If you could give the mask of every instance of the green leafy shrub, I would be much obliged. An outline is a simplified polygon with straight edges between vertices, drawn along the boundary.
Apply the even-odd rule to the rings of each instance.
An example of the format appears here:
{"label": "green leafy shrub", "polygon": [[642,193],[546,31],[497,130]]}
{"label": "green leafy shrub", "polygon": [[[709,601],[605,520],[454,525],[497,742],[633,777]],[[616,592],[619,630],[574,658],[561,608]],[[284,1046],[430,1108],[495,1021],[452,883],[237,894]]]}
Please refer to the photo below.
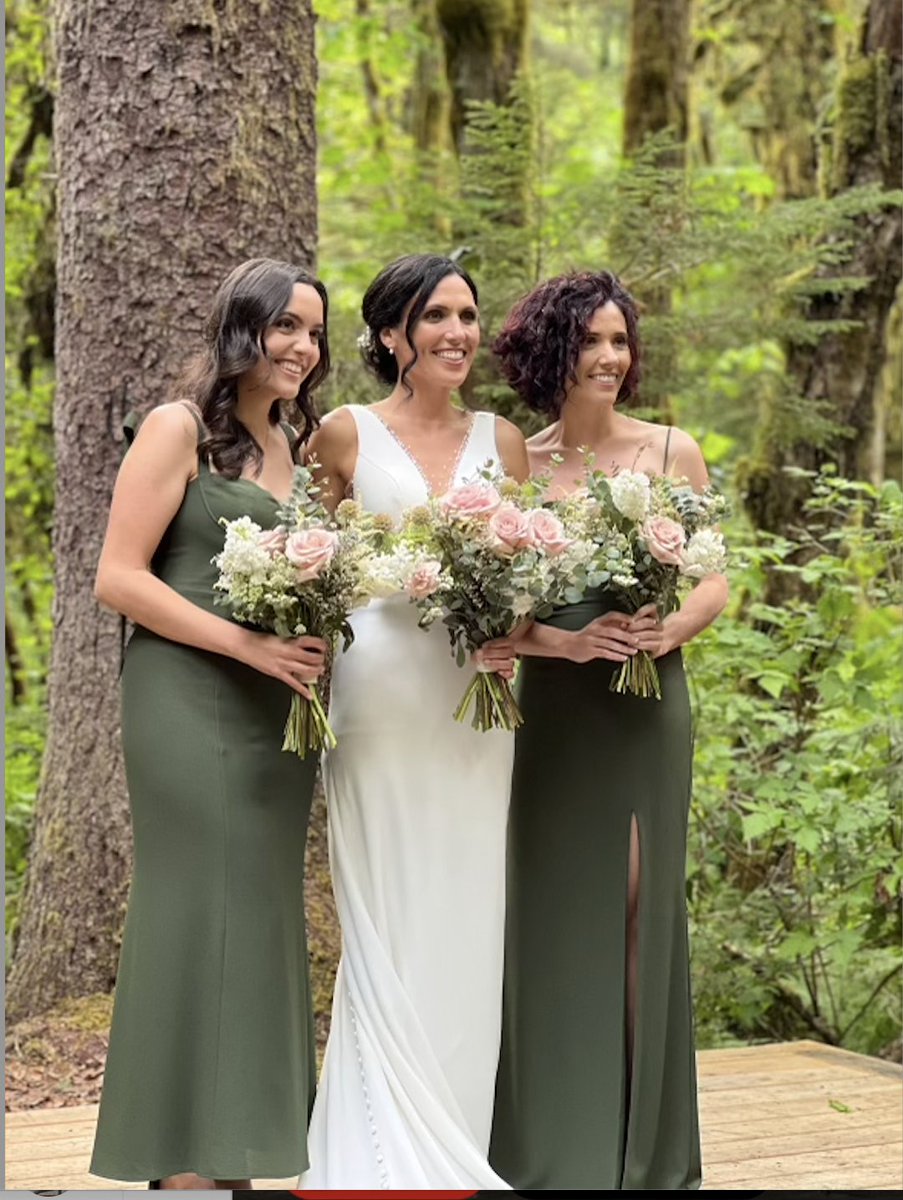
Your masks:
{"label": "green leafy shrub", "polygon": [[[687,653],[697,729],[688,893],[694,930],[694,976],[700,1043],[709,1046],[729,1039],[811,1037],[875,1054],[899,1035],[900,916],[897,901],[901,878],[900,770],[903,739],[900,675],[901,627],[899,537],[903,507],[896,483],[879,489],[824,472],[815,479],[805,527],[774,538],[735,530],[734,609],[691,646]],[[804,586],[798,597],[777,608],[757,601],[767,571],[789,572]]]}

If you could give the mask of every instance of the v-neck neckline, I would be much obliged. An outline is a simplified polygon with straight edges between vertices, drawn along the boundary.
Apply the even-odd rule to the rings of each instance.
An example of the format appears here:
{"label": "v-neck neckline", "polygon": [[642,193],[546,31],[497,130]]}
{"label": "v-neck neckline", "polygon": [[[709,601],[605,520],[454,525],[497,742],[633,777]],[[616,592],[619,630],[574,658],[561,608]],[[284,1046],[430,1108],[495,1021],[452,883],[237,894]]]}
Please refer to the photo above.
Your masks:
{"label": "v-neck neckline", "polygon": [[[222,480],[228,483],[239,483],[248,484],[267,497],[280,508],[285,506],[291,498],[291,494],[283,500],[268,489],[251,478],[240,476],[230,480],[219,472],[210,470],[206,462],[203,466],[209,479]],[[195,475],[195,479],[200,477]]]}
{"label": "v-neck neckline", "polygon": [[441,490],[435,490],[420,461],[407,444],[382,416],[371,408],[372,415],[400,448],[416,469],[425,486],[429,499],[443,495],[453,487],[460,466],[476,425],[476,413],[470,413],[470,420],[456,452],[449,474]]}

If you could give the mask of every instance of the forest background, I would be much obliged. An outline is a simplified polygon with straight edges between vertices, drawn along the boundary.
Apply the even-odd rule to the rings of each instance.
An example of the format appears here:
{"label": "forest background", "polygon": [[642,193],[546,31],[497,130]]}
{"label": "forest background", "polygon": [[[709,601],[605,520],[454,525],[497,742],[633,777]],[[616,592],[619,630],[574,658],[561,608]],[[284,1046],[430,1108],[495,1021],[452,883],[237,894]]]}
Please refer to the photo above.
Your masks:
{"label": "forest background", "polygon": [[[333,376],[318,398],[322,408],[379,397],[356,357],[360,296],[376,269],[399,253],[428,249],[459,255],[479,283],[485,347],[511,303],[538,279],[567,268],[613,268],[641,301],[645,361],[639,413],[684,427],[700,441],[715,481],[732,496],[730,610],[686,651],[697,735],[688,878],[698,1042],[701,1047],[801,1037],[900,1059],[901,637],[901,80],[899,4],[889,0],[318,0],[262,2],[7,0],[6,833],[9,1095],[14,1106],[84,1099],[69,1060],[85,1059],[85,1077],[99,1078],[129,873],[130,842],[118,742],[118,672],[124,625],[95,606],[90,588],[121,448],[121,417],[163,399],[198,332],[215,285],[236,261],[262,253],[315,265],[329,288]],[[319,1028],[325,1034],[338,940],[328,880],[321,801],[315,809],[308,866],[308,899]],[[482,350],[466,398],[536,430]]]}

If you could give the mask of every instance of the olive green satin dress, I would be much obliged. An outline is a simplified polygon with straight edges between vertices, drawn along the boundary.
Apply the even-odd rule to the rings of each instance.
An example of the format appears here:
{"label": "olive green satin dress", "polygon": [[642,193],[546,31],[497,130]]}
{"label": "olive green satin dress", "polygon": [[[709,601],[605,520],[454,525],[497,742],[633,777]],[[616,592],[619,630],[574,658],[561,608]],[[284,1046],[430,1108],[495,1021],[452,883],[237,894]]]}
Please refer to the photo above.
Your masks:
{"label": "olive green satin dress", "polygon": [[[108,1058],[91,1171],[105,1178],[134,1181],[191,1171],[219,1179],[292,1176],[307,1167],[306,1131],[315,1088],[315,1052],[303,899],[305,841],[317,761],[280,750],[291,693],[285,685],[231,659],[178,644],[137,627],[127,649],[122,679],[122,733],[134,835],[134,872],[119,968]],[[214,555],[223,547],[224,532],[218,520],[248,514],[264,528],[276,524],[277,500],[250,481],[223,479],[201,466],[155,557],[152,570],[178,593],[213,612]]]}
{"label": "olive green satin dress", "polygon": [[[525,721],[517,736],[509,827],[506,950],[503,1033],[490,1158],[494,1169],[516,1189],[680,1190],[700,1187],[700,1164],[685,895],[686,830],[691,782],[691,718],[681,658],[678,650],[657,661],[663,693],[661,701],[610,692],[614,664],[599,659],[583,665],[559,659],[525,658],[520,677],[520,703]],[[639,836],[640,880],[636,1024],[631,1075],[626,1034],[626,928],[630,827],[635,814]],[[619,604],[599,591],[553,614],[548,623],[575,631]]]}

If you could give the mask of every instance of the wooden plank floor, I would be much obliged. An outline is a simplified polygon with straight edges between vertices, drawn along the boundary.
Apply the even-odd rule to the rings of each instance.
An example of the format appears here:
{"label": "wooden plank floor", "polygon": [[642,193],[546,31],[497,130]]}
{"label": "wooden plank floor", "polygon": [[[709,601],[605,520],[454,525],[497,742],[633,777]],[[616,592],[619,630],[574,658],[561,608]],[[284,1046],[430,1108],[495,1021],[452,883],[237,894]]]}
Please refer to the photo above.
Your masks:
{"label": "wooden plank floor", "polygon": [[[794,1043],[702,1052],[699,1056],[700,1104],[705,1188],[723,1190],[896,1190],[903,1186],[903,1132],[901,1070],[892,1064],[805,1041]],[[141,1184],[102,1180],[87,1172],[96,1115],[96,1105],[6,1114],[6,1187],[10,1189],[78,1189],[141,1188]],[[295,1180],[267,1180],[257,1186],[282,1189],[293,1186]]]}

